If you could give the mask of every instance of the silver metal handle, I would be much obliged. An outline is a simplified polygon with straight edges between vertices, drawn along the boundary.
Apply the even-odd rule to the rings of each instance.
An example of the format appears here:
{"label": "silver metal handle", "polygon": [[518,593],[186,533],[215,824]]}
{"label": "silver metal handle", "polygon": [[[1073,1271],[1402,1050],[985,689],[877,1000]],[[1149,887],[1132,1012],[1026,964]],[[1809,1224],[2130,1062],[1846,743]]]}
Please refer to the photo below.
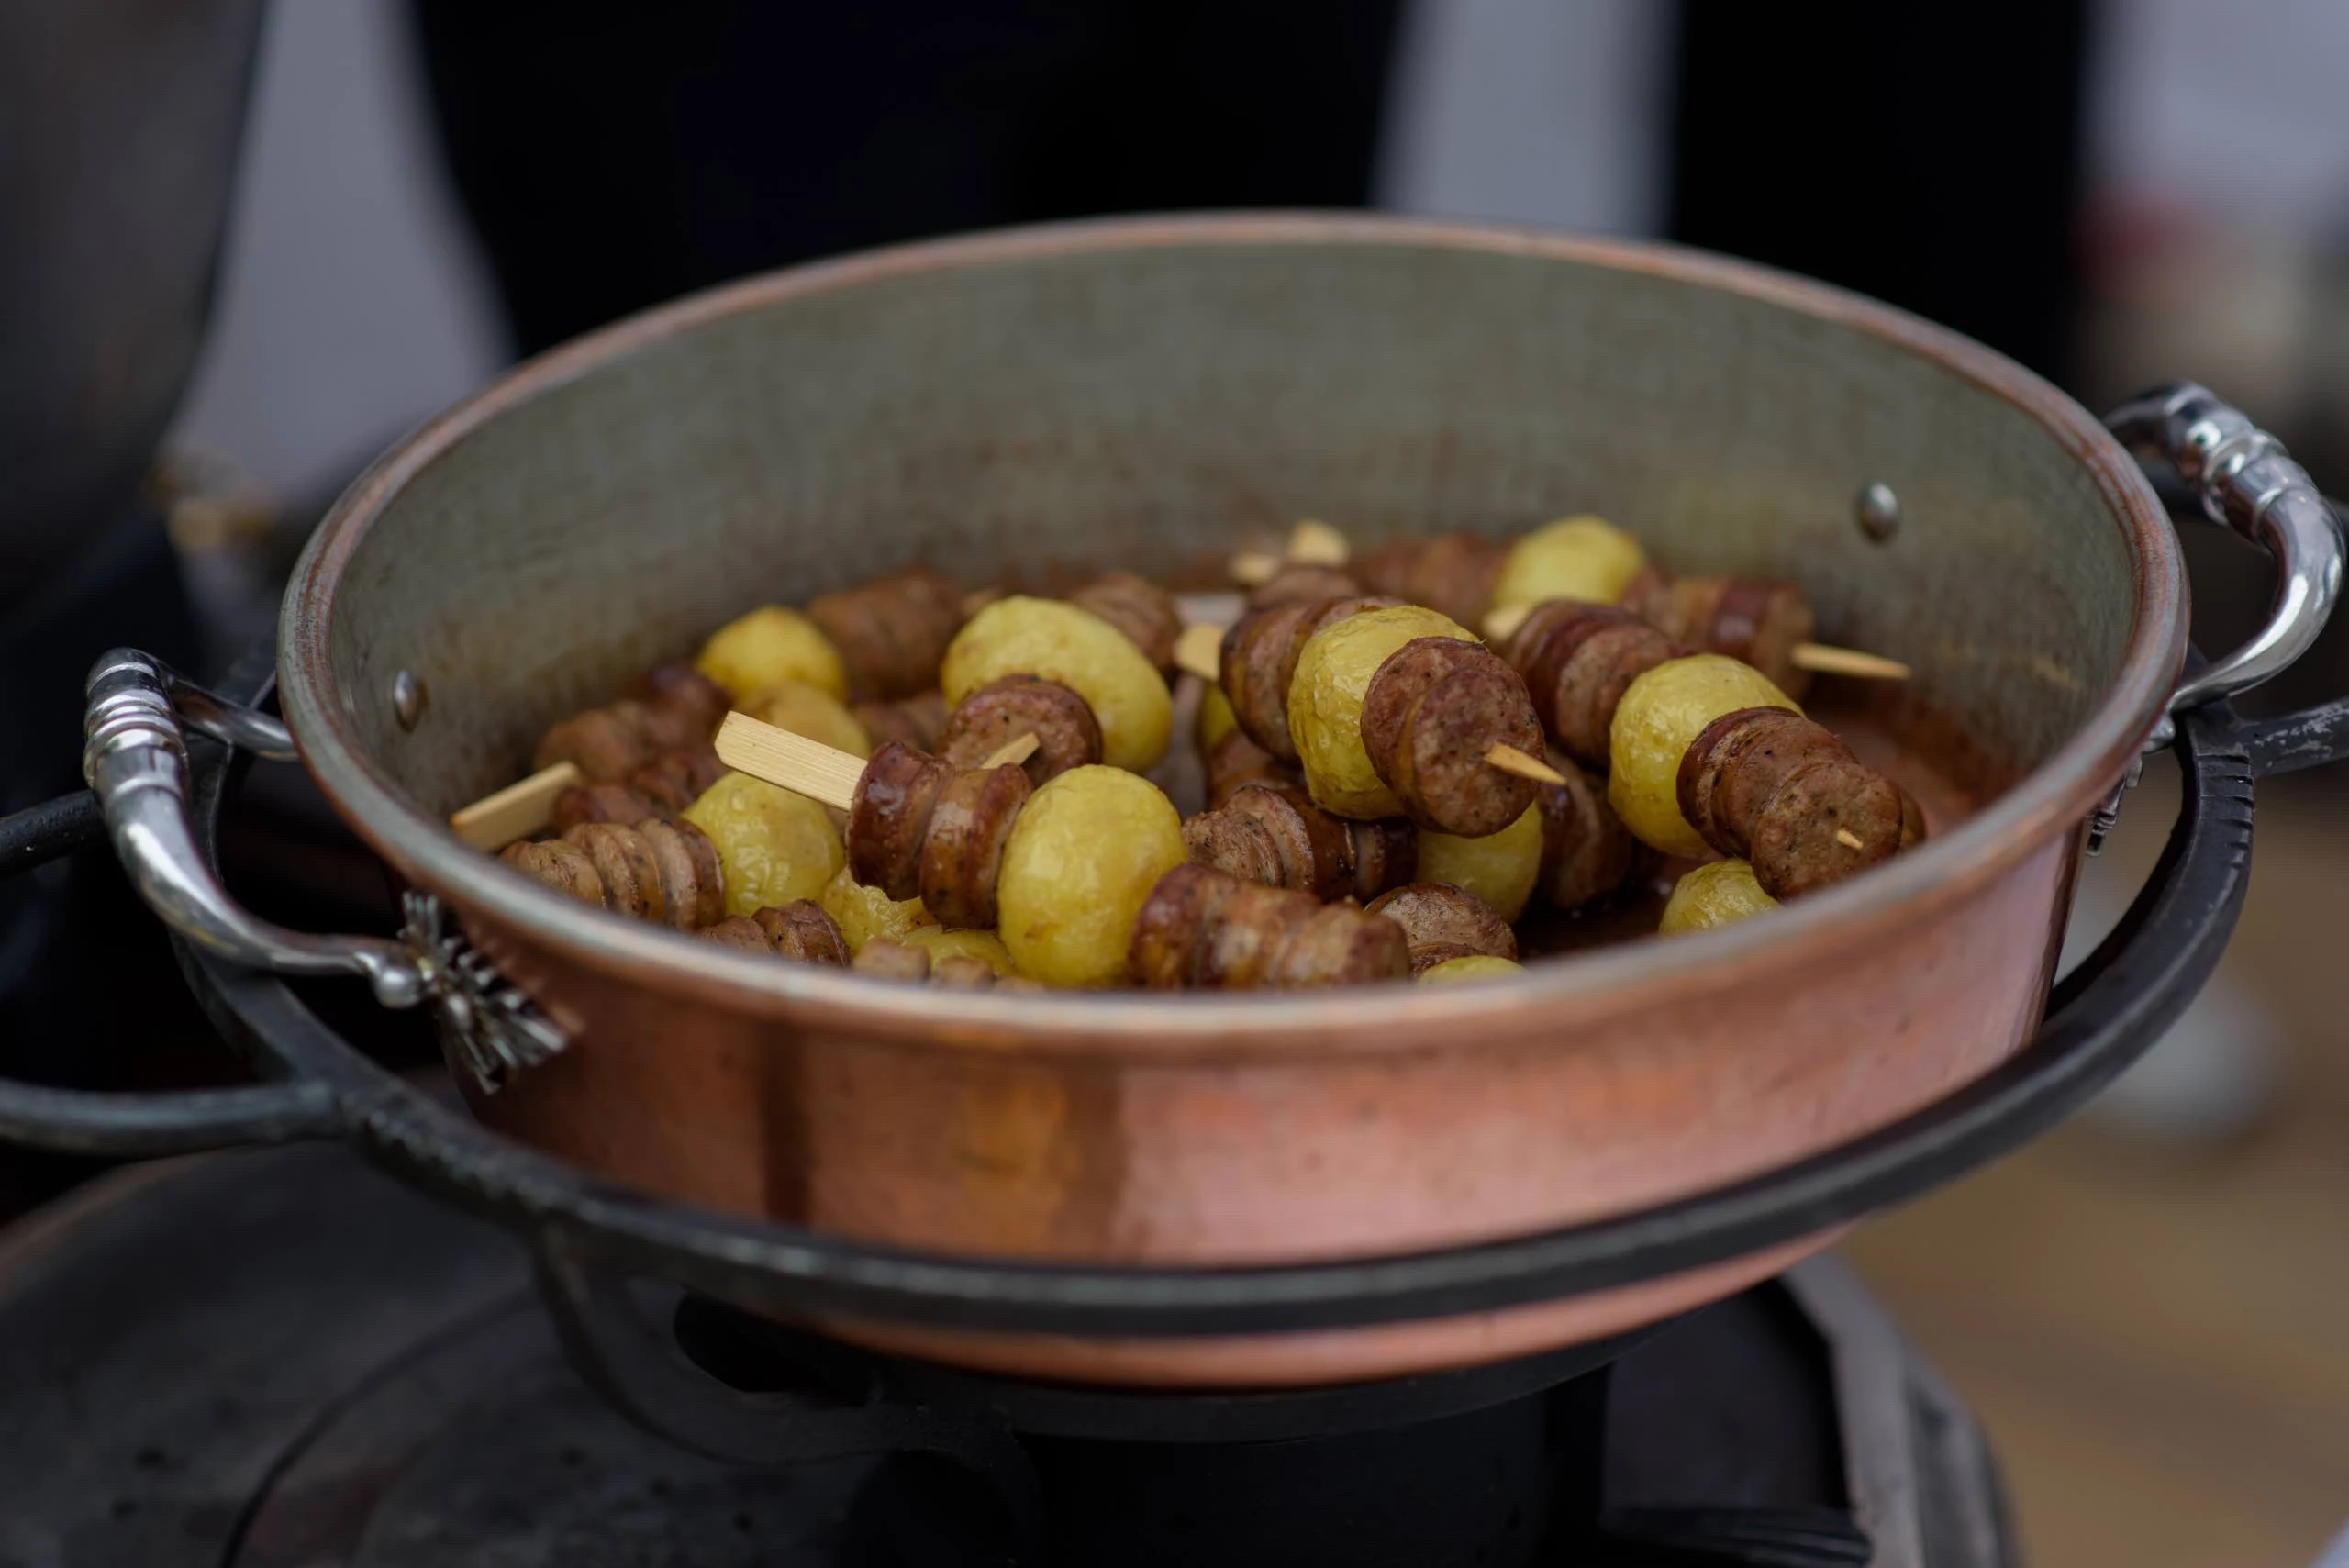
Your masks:
{"label": "silver metal handle", "polygon": [[279,721],[206,691],[142,652],[117,649],[99,659],[87,682],[83,774],[97,797],[116,851],[142,899],[173,929],[194,944],[232,961],[288,974],[358,974],[365,977],[379,1003],[402,1009],[424,1001],[433,987],[428,963],[398,940],[360,936],[319,936],[293,931],[261,920],[239,906],[215,876],[198,848],[187,813],[188,763],[181,721],[217,739],[274,759],[294,757],[292,740]]}
{"label": "silver metal handle", "polygon": [[2241,647],[2179,684],[2147,749],[2167,746],[2174,737],[2173,715],[2247,690],[2282,672],[2309,650],[2326,623],[2340,594],[2344,545],[2339,520],[2304,470],[2288,457],[2280,442],[2199,384],[2180,382],[2147,393],[2115,410],[2105,422],[2115,437],[2134,450],[2159,454],[2198,495],[2205,516],[2265,549],[2277,563],[2277,584],[2270,617],[2262,630]]}

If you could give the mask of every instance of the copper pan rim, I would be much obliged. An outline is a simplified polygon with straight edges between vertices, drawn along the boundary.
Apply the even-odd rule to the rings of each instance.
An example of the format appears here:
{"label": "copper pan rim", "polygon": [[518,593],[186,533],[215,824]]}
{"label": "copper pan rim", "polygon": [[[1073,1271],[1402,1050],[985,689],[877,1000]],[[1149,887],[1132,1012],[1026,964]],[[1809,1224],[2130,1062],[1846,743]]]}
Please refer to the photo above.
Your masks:
{"label": "copper pan rim", "polygon": [[[2081,822],[2142,749],[2172,687],[2185,651],[2187,598],[2171,525],[2134,462],[2086,409],[2035,374],[1964,336],[1852,293],[1742,261],[1674,247],[1509,228],[1360,214],[1255,213],[1079,221],[911,244],[766,274],[704,292],[615,324],[527,362],[419,428],[374,462],[339,499],[301,555],[280,612],[279,677],[283,707],[306,766],[348,823],[404,876],[608,973],[659,991],[685,988],[758,1017],[855,1026],[863,1034],[971,1049],[1145,1056],[1422,1049],[1438,1028],[1452,1048],[1488,1029],[1497,1039],[1538,1008],[1564,1045],[1578,1018],[1695,981],[1727,986],[1770,971],[1797,951],[1859,950],[1887,918],[1926,919],[1968,897]],[[1766,920],[1676,940],[1607,948],[1482,986],[1434,993],[1382,986],[1241,997],[1109,993],[1033,997],[891,986],[809,966],[782,965],[583,907],[510,873],[460,841],[373,765],[343,712],[328,656],[337,587],[356,549],[393,498],[429,462],[506,410],[650,344],[739,313],[903,275],[1157,247],[1294,246],[1443,247],[1610,268],[1731,292],[1866,333],[1921,358],[2029,414],[2087,471],[2123,534],[2134,574],[2131,628],[2117,676],[2091,717],[2045,762],[1953,831],[1861,878],[1808,897]]]}

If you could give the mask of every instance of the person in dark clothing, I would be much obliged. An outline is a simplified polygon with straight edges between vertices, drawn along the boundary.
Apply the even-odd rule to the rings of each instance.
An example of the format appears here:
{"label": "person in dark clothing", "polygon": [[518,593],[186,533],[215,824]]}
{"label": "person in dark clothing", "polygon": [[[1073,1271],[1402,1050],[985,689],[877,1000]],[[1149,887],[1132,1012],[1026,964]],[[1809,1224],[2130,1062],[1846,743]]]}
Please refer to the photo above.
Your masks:
{"label": "person in dark clothing", "polygon": [[2071,374],[2069,339],[2082,283],[2075,225],[2081,196],[2088,18],[2085,0],[1995,0],[1961,6],[1873,4],[1854,0],[1789,10],[1728,0],[1682,0],[1675,73],[1671,237],[1835,283],[1902,306],[1974,337],[2063,384]]}
{"label": "person in dark clothing", "polygon": [[440,128],[463,207],[484,241],[518,350],[527,354],[637,309],[726,279],[818,256],[941,233],[1105,213],[1249,206],[1359,206],[1368,205],[1400,0],[1013,0],[893,6],[809,6],[744,0],[662,7],[483,6],[467,0],[415,0],[414,14]]}
{"label": "person in dark clothing", "polygon": [[[1251,206],[1349,207],[1371,202],[1400,0],[1023,0],[875,7],[707,2],[663,9],[472,5],[465,0],[412,0],[439,126],[465,210],[484,242],[518,349],[529,353],[627,313],[729,277],[898,239],[1087,214]],[[1836,4],[1800,20],[1732,0],[1682,0],[1674,61],[1671,237],[1845,284],[1953,326],[2061,379],[2080,279],[2072,233],[2080,184],[2087,22],[2086,0],[2007,0],[1961,8]]]}

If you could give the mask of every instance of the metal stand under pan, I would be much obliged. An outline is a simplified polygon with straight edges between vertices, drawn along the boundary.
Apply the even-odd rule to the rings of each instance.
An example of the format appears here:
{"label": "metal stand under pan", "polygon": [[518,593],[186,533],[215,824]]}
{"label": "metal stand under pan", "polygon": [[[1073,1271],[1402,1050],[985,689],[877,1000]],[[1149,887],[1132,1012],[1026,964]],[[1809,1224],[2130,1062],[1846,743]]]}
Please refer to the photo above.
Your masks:
{"label": "metal stand under pan", "polygon": [[587,1331],[644,1337],[686,1399],[734,1407],[764,1463],[708,1459],[646,1432],[597,1396],[602,1353],[580,1341],[576,1298],[547,1310],[524,1250],[502,1233],[377,1175],[345,1150],[319,1148],[229,1154],[119,1173],[0,1238],[0,1562],[385,1568],[457,1561],[584,1568],[651,1562],[925,1568],[997,1563],[1151,1564],[1670,1564],[1991,1568],[2013,1561],[1997,1478],[1970,1418],[1839,1266],[1819,1262],[1622,1346],[1397,1384],[1263,1396],[1147,1396],[1015,1384],[864,1354],[675,1296],[594,1302],[589,1312],[659,1310]]}

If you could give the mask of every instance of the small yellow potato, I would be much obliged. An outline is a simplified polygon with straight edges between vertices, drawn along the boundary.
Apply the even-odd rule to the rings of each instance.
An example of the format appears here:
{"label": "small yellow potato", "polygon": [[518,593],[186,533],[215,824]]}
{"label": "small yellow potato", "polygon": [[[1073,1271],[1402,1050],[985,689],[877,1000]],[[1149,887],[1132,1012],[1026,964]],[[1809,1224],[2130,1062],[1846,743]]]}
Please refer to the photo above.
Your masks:
{"label": "small yellow potato", "polygon": [[864,727],[838,697],[806,681],[788,681],[763,690],[741,710],[774,726],[861,757],[869,757],[873,746]]}
{"label": "small yellow potato", "polygon": [[848,690],[847,673],[840,653],[816,624],[797,611],[779,606],[764,606],[724,626],[706,642],[695,663],[699,671],[725,688],[739,706],[785,682],[805,682],[837,698],[845,699]]}
{"label": "small yellow potato", "polygon": [[1539,801],[1501,831],[1483,838],[1464,838],[1425,830],[1419,835],[1416,881],[1446,883],[1475,895],[1509,923],[1521,917],[1540,876],[1544,838]]}
{"label": "small yellow potato", "polygon": [[1729,859],[1709,862],[1687,872],[1676,883],[1661,918],[1660,934],[1677,935],[1730,924],[1778,907],[1778,902],[1761,888],[1751,865],[1743,860]]}
{"label": "small yellow potato", "polygon": [[1608,800],[1622,822],[1638,839],[1666,854],[1693,858],[1710,853],[1709,848],[1682,816],[1677,798],[1678,769],[1687,748],[1710,721],[1731,711],[1758,706],[1775,706],[1799,713],[1798,706],[1763,674],[1736,660],[1715,654],[1700,654],[1664,662],[1638,676],[1626,690],[1611,722]]}
{"label": "small yellow potato", "polygon": [[817,899],[846,862],[842,841],[824,806],[809,798],[738,773],[728,773],[696,800],[683,815],[712,840],[723,866],[728,913],[748,916],[763,907],[783,906],[800,899]]}
{"label": "small yellow potato", "polygon": [[918,897],[899,901],[889,899],[882,889],[857,883],[845,864],[827,883],[818,902],[839,928],[852,954],[877,938],[904,941],[913,930],[936,928],[938,924]]}
{"label": "small yellow potato", "polygon": [[1195,726],[1195,738],[1200,753],[1204,756],[1211,753],[1220,740],[1237,728],[1236,717],[1229,699],[1219,684],[1209,684],[1203,688]]}
{"label": "small yellow potato", "polygon": [[1598,517],[1586,515],[1553,522],[1523,536],[1507,555],[1495,586],[1494,607],[1531,605],[1553,599],[1575,599],[1604,604],[1615,604],[1646,563],[1642,550],[1634,538]]}
{"label": "small yellow potato", "polygon": [[928,950],[933,963],[953,956],[973,956],[986,962],[997,974],[1010,974],[1017,971],[1009,951],[996,932],[973,929],[948,930],[933,925],[913,928],[893,939],[907,945]]}
{"label": "small yellow potato", "polygon": [[1522,972],[1524,966],[1514,961],[1495,955],[1471,954],[1448,960],[1422,971],[1416,978],[1416,984],[1430,985],[1446,985],[1504,978]]}
{"label": "small yellow potato", "polygon": [[1148,772],[1165,756],[1172,727],[1172,700],[1166,683],[1138,646],[1108,622],[1080,606],[1062,601],[1011,595],[985,606],[963,628],[947,649],[940,681],[950,709],[977,688],[1003,676],[1024,673],[1060,683],[1077,692],[1091,708],[1102,733],[1106,764],[1136,773]]}
{"label": "small yellow potato", "polygon": [[1407,643],[1431,636],[1477,641],[1472,634],[1442,614],[1419,606],[1405,606],[1370,610],[1341,619],[1314,635],[1301,651],[1287,695],[1290,728],[1312,800],[1326,812],[1353,819],[1372,820],[1402,815],[1402,804],[1376,773],[1361,738],[1361,717],[1369,684],[1386,660]]}
{"label": "small yellow potato", "polygon": [[1187,860],[1179,817],[1169,799],[1146,779],[1113,767],[1089,764],[1063,773],[1037,789],[1019,814],[1006,844],[997,878],[998,930],[1020,974],[1054,986],[1097,987],[1119,984],[1126,975],[1128,949],[1140,910],[1159,878]]}

